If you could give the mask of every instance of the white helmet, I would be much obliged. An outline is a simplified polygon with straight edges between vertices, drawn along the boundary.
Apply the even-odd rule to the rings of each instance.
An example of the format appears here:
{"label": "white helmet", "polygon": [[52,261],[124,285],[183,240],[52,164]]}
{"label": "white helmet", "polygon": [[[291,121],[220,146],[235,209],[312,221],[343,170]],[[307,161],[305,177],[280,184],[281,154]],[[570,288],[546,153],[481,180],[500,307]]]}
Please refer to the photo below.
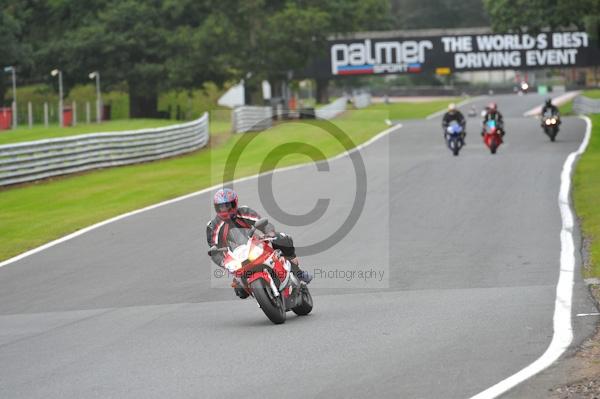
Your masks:
{"label": "white helmet", "polygon": [[454,103],[450,103],[448,106],[448,110],[451,111],[455,111],[456,109],[456,105]]}

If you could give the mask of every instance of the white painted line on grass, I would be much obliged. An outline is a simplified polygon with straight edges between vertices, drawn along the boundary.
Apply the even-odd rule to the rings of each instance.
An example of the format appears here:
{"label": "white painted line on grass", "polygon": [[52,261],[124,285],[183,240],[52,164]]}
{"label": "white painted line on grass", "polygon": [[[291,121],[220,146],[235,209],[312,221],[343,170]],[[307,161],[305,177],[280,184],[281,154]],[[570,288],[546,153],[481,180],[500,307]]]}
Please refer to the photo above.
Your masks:
{"label": "white painted line on grass", "polygon": [[581,313],[576,315],[577,317],[594,316],[600,316],[600,313]]}
{"label": "white painted line on grass", "polygon": [[[581,93],[581,91],[571,91],[573,92],[568,92],[552,99],[552,103],[557,106],[563,105],[563,104],[568,102]],[[527,117],[532,116],[537,116],[541,114],[542,107],[541,105],[533,108],[525,112],[523,116]]]}
{"label": "white painted line on grass", "polygon": [[554,331],[552,340],[549,346],[541,357],[523,369],[473,397],[470,399],[486,399],[495,398],[548,367],[554,362],[565,352],[572,342],[573,334],[571,322],[572,298],[574,279],[574,274],[576,259],[573,232],[575,218],[569,200],[571,185],[571,177],[575,161],[585,150],[590,140],[592,124],[588,117],[582,117],[586,122],[586,130],[584,138],[579,148],[568,156],[563,166],[558,200],[562,221],[562,228],[560,234],[561,243],[560,264],[560,272],[556,291],[555,308],[553,320],[553,327]]}
{"label": "white painted line on grass", "polygon": [[[457,108],[467,104],[478,100],[484,98],[484,96],[478,96],[476,97],[468,98],[456,104]],[[441,110],[427,116],[425,119],[429,120],[443,115],[446,111],[446,109]]]}
{"label": "white painted line on grass", "polygon": [[[0,268],[47,249],[82,235],[86,233],[106,225],[134,215],[187,199],[221,188],[224,184],[219,184],[188,194],[120,215],[92,225],[57,239],[8,259],[0,263]],[[348,151],[339,154],[333,157],[319,162],[330,162],[348,156],[357,151],[359,151],[395,130],[403,127],[400,123],[379,133],[367,141],[359,145]],[[249,180],[258,178],[265,175],[292,170],[313,165],[314,163],[306,163],[304,164],[294,165],[269,171],[263,173],[237,179],[232,182],[234,184]]]}

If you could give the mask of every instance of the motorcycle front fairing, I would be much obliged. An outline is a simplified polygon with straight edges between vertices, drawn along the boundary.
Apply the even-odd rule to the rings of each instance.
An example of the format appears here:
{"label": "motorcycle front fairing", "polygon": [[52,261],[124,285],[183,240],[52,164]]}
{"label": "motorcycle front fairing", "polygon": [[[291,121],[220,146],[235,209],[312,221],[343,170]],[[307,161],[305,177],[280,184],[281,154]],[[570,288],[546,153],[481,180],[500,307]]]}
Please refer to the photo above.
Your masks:
{"label": "motorcycle front fairing", "polygon": [[546,113],[543,117],[543,125],[546,127],[552,127],[556,126],[559,122],[559,118],[558,115],[550,114],[552,113]]}
{"label": "motorcycle front fairing", "polygon": [[462,133],[463,128],[462,127],[458,122],[454,121],[452,121],[446,130],[447,132],[448,133],[452,135],[458,135],[461,133]]}
{"label": "motorcycle front fairing", "polygon": [[494,120],[490,120],[486,122],[485,127],[484,142],[489,148],[491,145],[493,140],[496,140],[496,145],[498,146],[503,143],[502,137],[498,131],[497,122]]}
{"label": "motorcycle front fairing", "polygon": [[249,285],[254,281],[260,278],[264,279],[271,287],[276,296],[284,289],[290,278],[290,266],[288,261],[285,261],[275,256],[273,247],[266,241],[253,237],[245,238],[242,234],[234,238],[228,251],[225,256],[223,264],[230,274],[245,287]]}

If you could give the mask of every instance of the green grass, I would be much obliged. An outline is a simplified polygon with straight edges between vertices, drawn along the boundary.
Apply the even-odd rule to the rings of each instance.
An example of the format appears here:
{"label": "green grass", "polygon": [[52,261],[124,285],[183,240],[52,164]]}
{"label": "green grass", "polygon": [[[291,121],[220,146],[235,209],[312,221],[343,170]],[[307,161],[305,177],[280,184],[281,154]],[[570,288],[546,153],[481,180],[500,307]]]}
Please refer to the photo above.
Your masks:
{"label": "green grass", "polygon": [[600,277],[600,114],[591,115],[593,126],[591,139],[588,148],[579,161],[576,170],[574,178],[574,191],[573,195],[575,207],[577,214],[581,219],[581,225],[582,231],[585,237],[590,240],[589,255],[589,268],[586,268],[585,273],[587,277]]}
{"label": "green grass", "polygon": [[559,112],[561,116],[567,116],[574,115],[573,106],[573,100],[571,100],[566,103],[558,107],[559,108]]}
{"label": "green grass", "polygon": [[[562,116],[566,116],[573,115],[575,114],[572,107],[573,105],[573,100],[570,101],[564,104],[559,107],[559,111]],[[594,89],[592,90],[585,90],[582,94],[586,97],[594,99],[600,99],[600,89]]]}
{"label": "green grass", "polygon": [[587,90],[583,93],[586,97],[594,99],[600,99],[600,89],[594,89],[592,90]]}
{"label": "green grass", "polygon": [[[388,109],[375,106],[366,109],[346,112],[332,123],[348,135],[350,142],[337,133],[332,136],[323,129],[329,123],[320,121],[282,123],[265,132],[240,135],[230,135],[227,115],[221,115],[213,118],[212,132],[217,127],[221,128],[219,135],[222,142],[210,149],[204,149],[192,154],[162,161],[95,171],[80,175],[47,180],[19,187],[10,187],[0,191],[0,259],[5,259],[92,224],[123,213],[214,185],[221,182],[225,163],[236,142],[243,138],[255,138],[242,154],[235,172],[236,178],[257,173],[267,153],[281,145],[290,145],[296,150],[304,150],[306,143],[316,147],[323,153],[318,158],[330,157],[345,150],[339,140],[353,146],[367,140],[386,128],[384,120],[389,117]],[[411,118],[417,118],[438,110],[441,105],[421,104],[399,104],[391,107],[396,118],[401,114]],[[278,152],[284,156],[276,167],[309,162],[307,155],[285,151],[281,146]]]}
{"label": "green grass", "polygon": [[452,102],[457,103],[463,99],[457,98],[451,99],[450,99],[431,101],[432,102],[414,103],[401,103],[377,104],[370,107],[375,110],[383,110],[389,113],[389,119],[393,120],[414,119],[423,118],[431,114],[446,108]]}

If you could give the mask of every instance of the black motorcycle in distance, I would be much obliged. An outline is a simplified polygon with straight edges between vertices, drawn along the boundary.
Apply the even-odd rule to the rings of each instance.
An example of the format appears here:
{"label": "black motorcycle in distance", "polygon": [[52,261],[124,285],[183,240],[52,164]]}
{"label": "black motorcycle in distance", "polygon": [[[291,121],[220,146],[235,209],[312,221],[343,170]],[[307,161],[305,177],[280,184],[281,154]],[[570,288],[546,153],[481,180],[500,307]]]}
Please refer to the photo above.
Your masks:
{"label": "black motorcycle in distance", "polygon": [[560,119],[558,114],[552,114],[548,112],[542,116],[542,127],[545,133],[550,139],[553,143],[554,142],[559,131]]}

